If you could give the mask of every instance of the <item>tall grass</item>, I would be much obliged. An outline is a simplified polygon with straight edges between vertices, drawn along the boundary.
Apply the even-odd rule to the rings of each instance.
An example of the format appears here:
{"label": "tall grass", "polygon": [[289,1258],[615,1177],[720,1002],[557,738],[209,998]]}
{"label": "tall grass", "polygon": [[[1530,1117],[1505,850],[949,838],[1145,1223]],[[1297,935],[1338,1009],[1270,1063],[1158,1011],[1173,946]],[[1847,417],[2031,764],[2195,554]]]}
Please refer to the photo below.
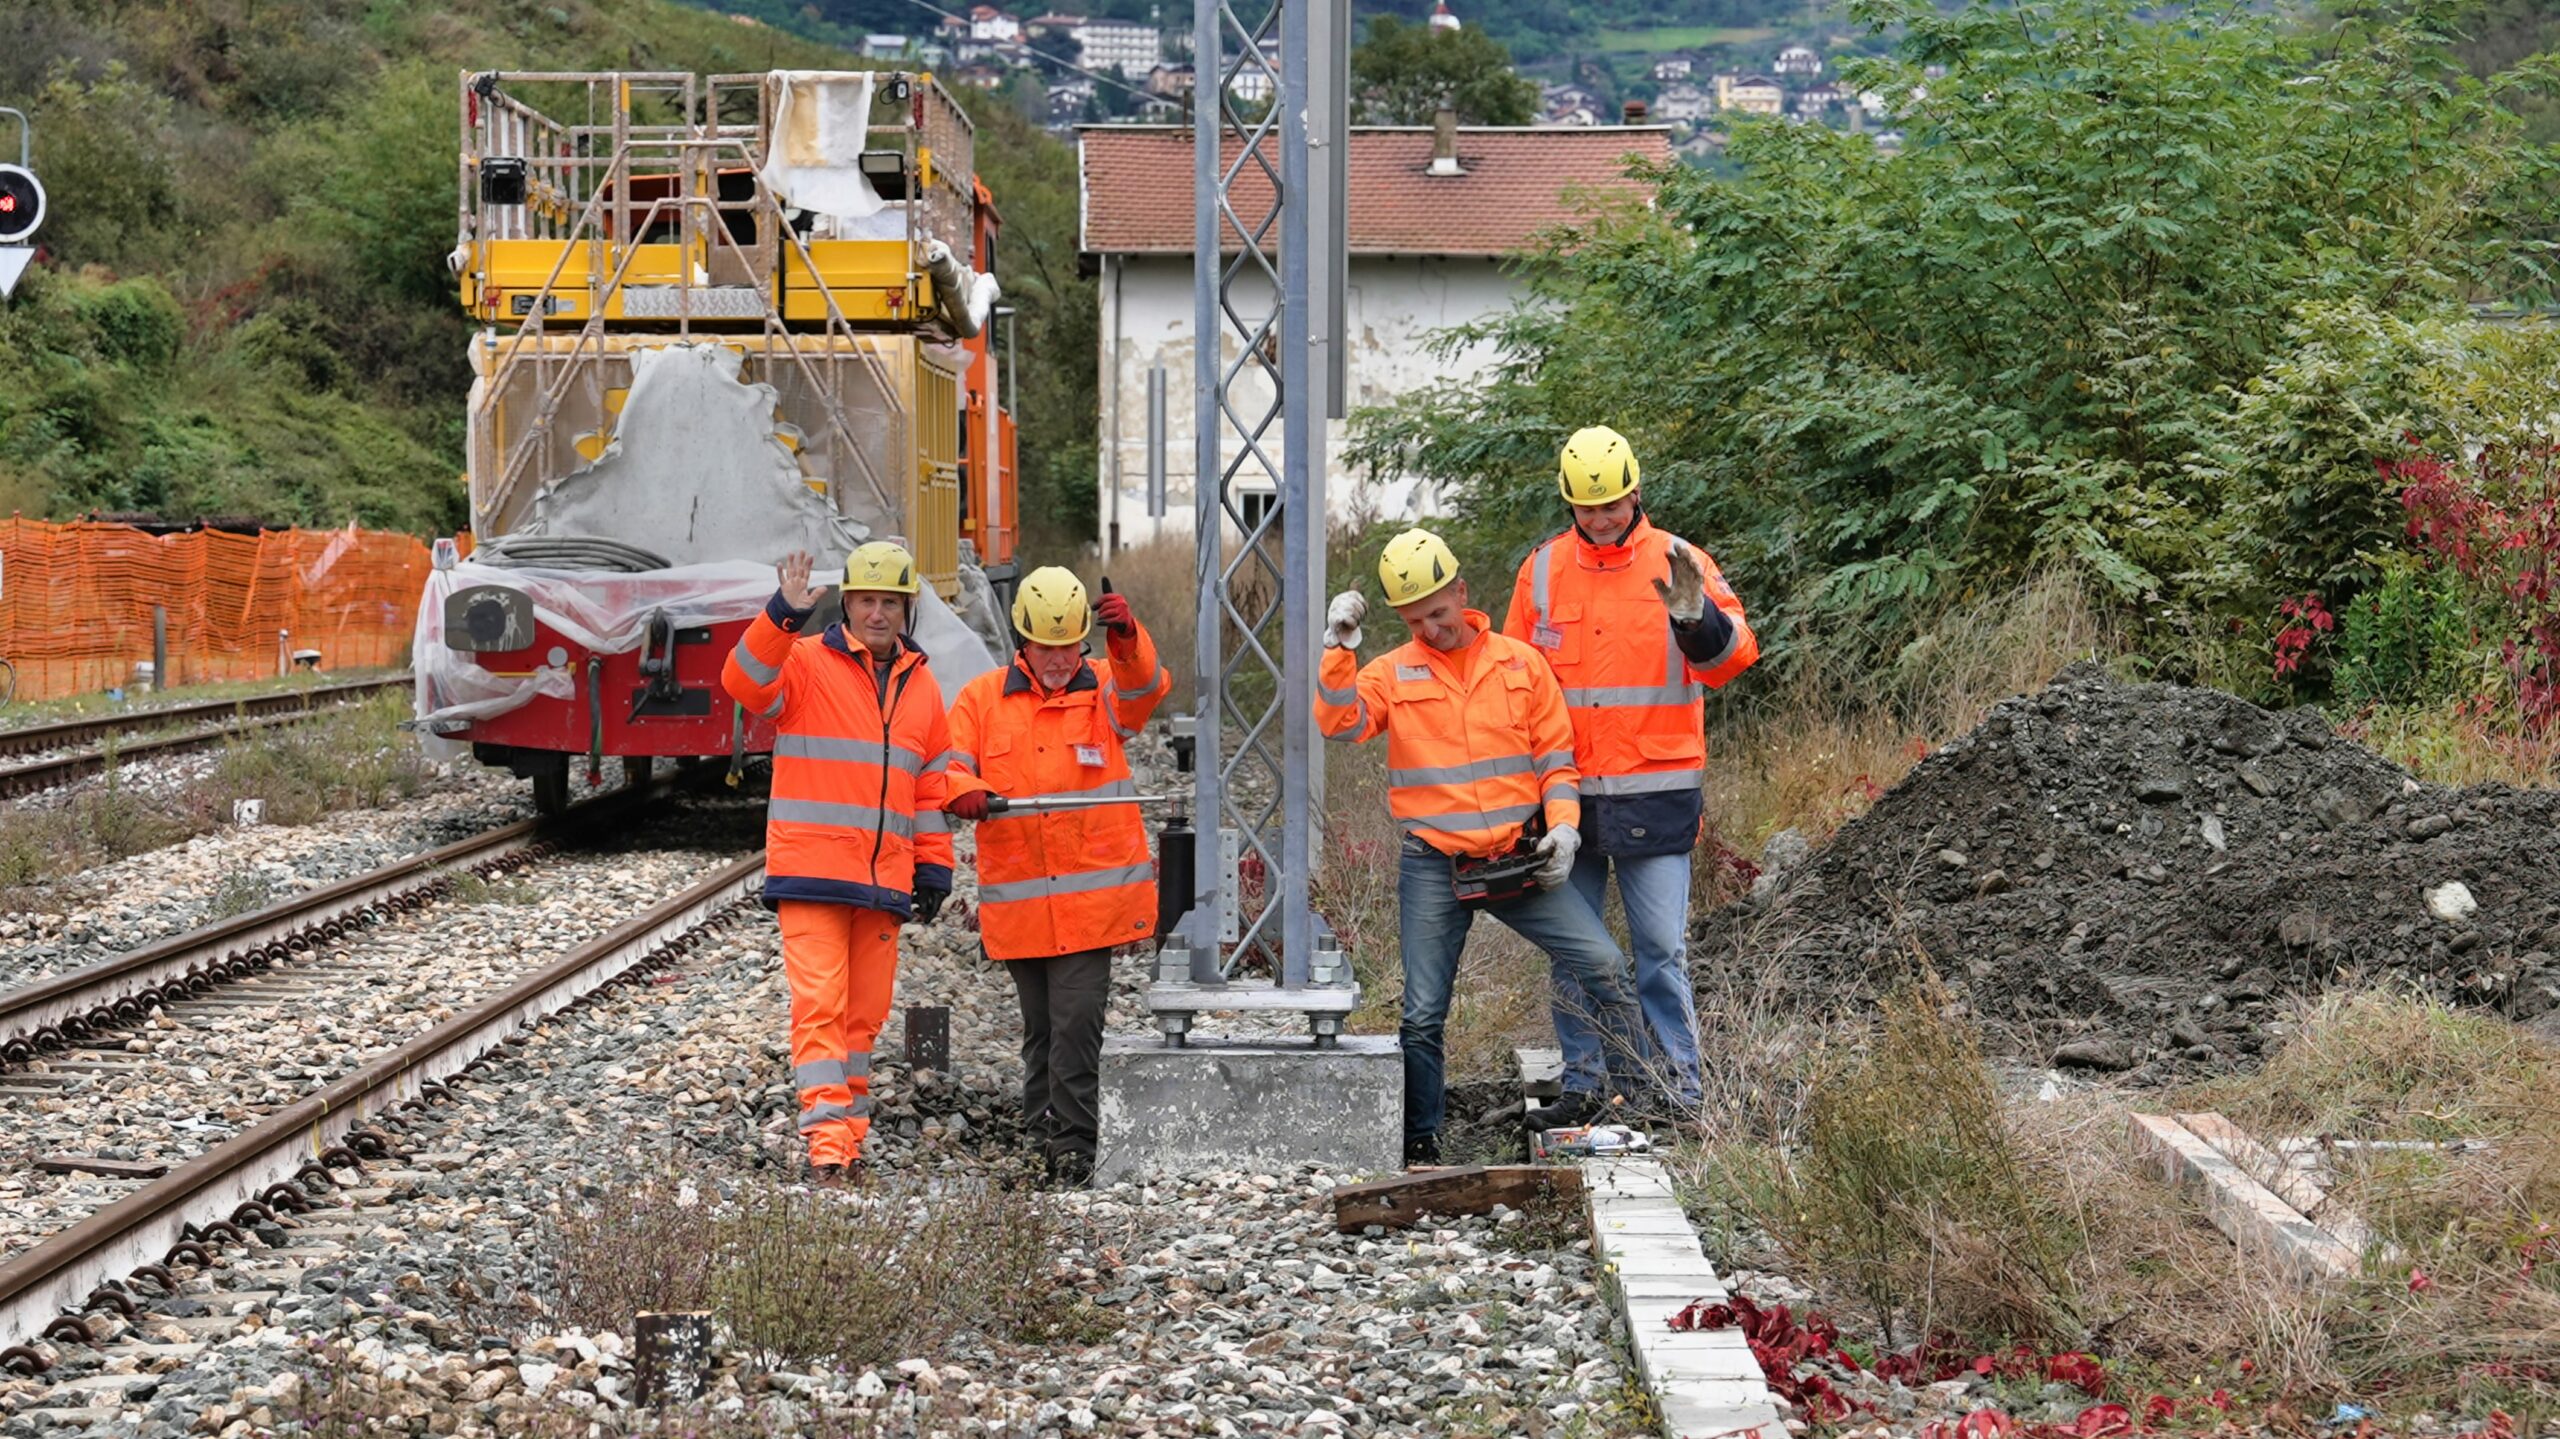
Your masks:
{"label": "tall grass", "polygon": [[408,714],[408,697],[395,691],[340,707],[298,724],[253,731],[224,742],[210,773],[171,802],[137,792],[111,764],[104,776],[64,803],[46,807],[21,803],[0,827],[0,907],[24,907],[33,885],[176,843],[230,823],[238,799],[263,800],[265,823],[291,825],[311,823],[340,808],[380,807],[421,790],[433,767],[396,726]]}
{"label": "tall grass", "polygon": [[1035,1342],[1091,1321],[1084,1309],[1061,1301],[1044,1283],[1061,1240],[1058,1215],[1034,1193],[981,1180],[941,1184],[932,1190],[886,1185],[854,1193],[750,1179],[723,1198],[672,1174],[621,1182],[553,1217],[544,1240],[557,1313],[588,1328],[627,1330],[636,1312],[711,1309],[740,1345],[769,1363],[795,1365],[824,1360],[846,1367],[883,1365],[931,1350],[962,1332]]}

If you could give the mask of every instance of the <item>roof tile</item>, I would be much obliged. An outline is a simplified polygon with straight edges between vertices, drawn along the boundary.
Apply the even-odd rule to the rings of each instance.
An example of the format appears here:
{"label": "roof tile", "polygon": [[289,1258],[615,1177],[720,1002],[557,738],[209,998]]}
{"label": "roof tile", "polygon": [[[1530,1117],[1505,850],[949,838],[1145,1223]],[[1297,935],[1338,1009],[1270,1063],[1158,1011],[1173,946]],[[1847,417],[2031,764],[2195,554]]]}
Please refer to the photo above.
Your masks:
{"label": "roof tile", "polygon": [[[1540,232],[1577,219],[1588,196],[1640,196],[1645,188],[1625,175],[1624,159],[1631,154],[1659,164],[1672,158],[1667,127],[1459,128],[1457,146],[1461,176],[1430,176],[1434,135],[1429,127],[1355,127],[1350,138],[1350,250],[1356,254],[1507,254],[1531,248]],[[1193,132],[1187,127],[1103,125],[1081,129],[1082,249],[1090,253],[1190,253],[1194,246]],[[1247,224],[1258,227],[1272,205],[1270,184],[1249,164],[1239,182],[1238,211]],[[1233,165],[1240,143],[1230,135],[1222,152]],[[1226,243],[1237,243],[1233,222],[1228,223]]]}

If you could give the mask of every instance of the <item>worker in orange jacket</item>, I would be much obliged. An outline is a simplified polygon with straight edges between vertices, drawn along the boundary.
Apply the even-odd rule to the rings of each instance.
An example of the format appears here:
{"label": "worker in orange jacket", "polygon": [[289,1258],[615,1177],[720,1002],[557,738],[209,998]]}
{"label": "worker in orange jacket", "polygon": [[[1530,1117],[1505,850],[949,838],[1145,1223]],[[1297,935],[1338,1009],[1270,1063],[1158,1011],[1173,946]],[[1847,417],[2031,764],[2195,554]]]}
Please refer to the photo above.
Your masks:
{"label": "worker in orange jacket", "polygon": [[[1639,1001],[1663,1056],[1673,1097],[1692,1107],[1700,1097],[1699,1041],[1686,950],[1691,855],[1703,828],[1704,689],[1724,686],[1755,662],[1759,650],[1740,601],[1706,552],[1652,525],[1642,509],[1639,465],[1626,440],[1614,430],[1592,426],[1572,435],[1560,452],[1558,483],[1573,523],[1530,553],[1517,578],[1503,632],[1542,653],[1561,684],[1572,727],[1588,836],[1573,869],[1572,884],[1596,913],[1603,912],[1612,868],[1628,921]],[[1601,1044],[1570,974],[1557,974],[1553,1013],[1564,1058],[1563,1095],[1531,1115],[1532,1126],[1550,1128],[1589,1122],[1602,1096]]]}
{"label": "worker in orange jacket", "polygon": [[[1096,605],[1070,570],[1044,566],[1022,580],[1010,616],[1022,644],[1010,665],[967,682],[951,710],[950,814],[977,822],[978,909],[983,950],[1012,980],[1022,1015],[1023,1121],[1054,1182],[1080,1187],[1093,1170],[1098,1130],[1098,1073],[1113,950],[1151,938],[1158,918],[1155,873],[1125,743],[1142,729],[1172,685],[1150,638],[1122,595],[1107,592]],[[1106,634],[1107,674],[1087,658],[1084,644],[1097,621]],[[1048,810],[1032,806],[1049,800],[1103,802]],[[995,797],[1023,809],[994,812]]]}
{"label": "worker in orange jacket", "polygon": [[1559,973],[1573,976],[1604,1036],[1607,1072],[1639,1114],[1651,1110],[1650,1052],[1622,954],[1593,910],[1566,887],[1580,840],[1572,730],[1555,677],[1532,647],[1492,631],[1489,616],[1470,608],[1455,556],[1439,538],[1417,528],[1389,540],[1378,565],[1382,589],[1412,638],[1362,667],[1356,658],[1367,601],[1355,590],[1336,596],[1329,607],[1314,710],[1326,738],[1351,743],[1386,734],[1390,807],[1405,835],[1399,860],[1399,936],[1404,983],[1400,1037],[1405,1073],[1405,1152],[1408,1163],[1437,1163],[1444,1112],[1444,1033],[1456,970],[1474,911],[1457,895],[1455,865],[1460,860],[1515,854],[1525,844],[1542,860],[1533,890],[1482,907],[1550,955]]}
{"label": "worker in orange jacket", "polygon": [[873,542],[855,549],[842,576],[843,619],[817,635],[799,634],[821,596],[811,585],[812,556],[794,552],[780,566],[780,588],[733,649],[723,667],[723,687],[739,705],[776,723],[763,898],[778,914],[791,999],[791,1049],[803,1137],[814,1177],[827,1181],[860,1179],[870,1118],[872,1050],[892,1000],[900,924],[933,921],[952,888],[953,846],[944,807],[950,743],[942,695],[924,655],[907,635],[920,586],[913,557],[895,543]]}

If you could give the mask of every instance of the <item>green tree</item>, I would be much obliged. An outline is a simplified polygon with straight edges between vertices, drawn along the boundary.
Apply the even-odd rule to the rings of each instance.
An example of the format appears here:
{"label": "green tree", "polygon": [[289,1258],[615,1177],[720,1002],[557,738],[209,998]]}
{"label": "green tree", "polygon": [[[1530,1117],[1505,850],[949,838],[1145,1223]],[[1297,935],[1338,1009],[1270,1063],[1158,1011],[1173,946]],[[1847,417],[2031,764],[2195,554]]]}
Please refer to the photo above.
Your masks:
{"label": "green tree", "polygon": [[2522,138],[2502,99],[2542,83],[2522,73],[2473,80],[2419,19],[2368,18],[2318,34],[2237,3],[2137,13],[2128,0],[2035,0],[1942,13],[1926,0],[1862,0],[1864,23],[1903,36],[1895,57],[1848,62],[1849,85],[1895,97],[1901,152],[1822,127],[1744,123],[1730,146],[1740,179],[1663,168],[1652,208],[1589,227],[1536,272],[1536,303],[1455,339],[1490,338],[1502,357],[1490,379],[1447,384],[1361,418],[1359,459],[1454,487],[1474,524],[1518,544],[1554,519],[1546,475],[1558,437],[1583,424],[1612,423],[1635,440],[1656,516],[1709,544],[1759,605],[1780,648],[1811,635],[1888,653],[1948,601],[2059,563],[2077,568],[2153,621],[2210,633],[2206,620],[2264,616],[2274,595],[2354,567],[2359,550],[2389,542],[2387,505],[2338,500],[2339,469],[2324,452],[2315,514],[2253,500],[2292,481],[2253,464],[2235,398],[2296,343],[2295,318],[2314,302],[2360,299],[2382,315],[2440,314],[2546,282],[2547,245],[2517,236],[2553,156]]}
{"label": "green tree", "polygon": [[1509,51],[1479,28],[1434,33],[1427,25],[1410,25],[1390,15],[1374,16],[1350,60],[1357,118],[1368,123],[1427,124],[1441,105],[1452,105],[1464,124],[1525,125],[1534,114],[1538,93],[1535,83],[1515,73]]}

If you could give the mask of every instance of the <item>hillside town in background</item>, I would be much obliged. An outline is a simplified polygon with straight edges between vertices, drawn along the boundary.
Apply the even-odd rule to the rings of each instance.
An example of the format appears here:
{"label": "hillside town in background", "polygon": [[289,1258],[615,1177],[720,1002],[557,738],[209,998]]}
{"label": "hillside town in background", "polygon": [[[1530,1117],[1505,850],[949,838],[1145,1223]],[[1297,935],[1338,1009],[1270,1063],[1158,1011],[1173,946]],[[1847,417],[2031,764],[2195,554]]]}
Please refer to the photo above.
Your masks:
{"label": "hillside town in background", "polygon": [[[1534,127],[1654,124],[1669,126],[1674,152],[1701,163],[1722,154],[1727,126],[1738,117],[1770,117],[1870,134],[1883,149],[1900,146],[1884,95],[1844,88],[1820,34],[1791,37],[1774,27],[1728,33],[1716,44],[1587,58],[1568,56],[1521,70],[1539,82]],[[1183,5],[1168,24],[1161,5],[1147,21],[1051,12],[1027,16],[986,3],[945,15],[926,33],[866,33],[859,48],[865,58],[945,71],[960,85],[988,92],[1037,83],[1047,128],[1066,139],[1079,124],[1178,122],[1186,120],[1196,84]],[[1467,21],[1445,0],[1439,1],[1425,23],[1434,34],[1456,33]],[[1234,91],[1246,103],[1267,99],[1268,78],[1248,71]]]}

